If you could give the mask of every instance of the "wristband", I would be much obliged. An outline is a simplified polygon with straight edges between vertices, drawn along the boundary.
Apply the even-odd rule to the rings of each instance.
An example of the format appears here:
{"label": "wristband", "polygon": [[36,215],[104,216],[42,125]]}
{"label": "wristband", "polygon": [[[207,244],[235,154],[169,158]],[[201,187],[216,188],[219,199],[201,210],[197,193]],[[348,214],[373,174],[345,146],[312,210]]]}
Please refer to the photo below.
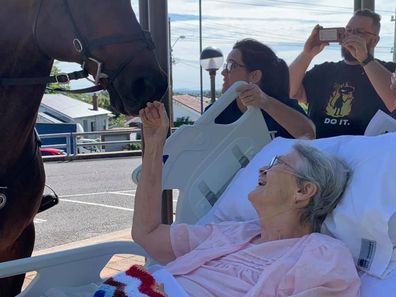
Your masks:
{"label": "wristband", "polygon": [[374,60],[374,57],[369,53],[368,52],[367,58],[361,62],[361,64],[363,67],[367,65],[369,63]]}

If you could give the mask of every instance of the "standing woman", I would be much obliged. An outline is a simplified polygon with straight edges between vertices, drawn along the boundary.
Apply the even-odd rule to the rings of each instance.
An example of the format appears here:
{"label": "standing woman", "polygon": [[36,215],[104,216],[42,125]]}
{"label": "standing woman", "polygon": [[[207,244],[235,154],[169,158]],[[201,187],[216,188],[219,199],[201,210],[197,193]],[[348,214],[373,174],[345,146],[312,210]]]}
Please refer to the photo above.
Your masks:
{"label": "standing woman", "polygon": [[303,109],[299,106],[297,101],[289,98],[289,77],[288,68],[284,60],[278,58],[274,52],[267,46],[253,39],[243,39],[235,44],[232,51],[228,55],[226,63],[222,72],[223,78],[223,85],[222,92],[225,92],[235,81],[246,81],[250,84],[241,86],[236,90],[239,94],[238,98],[234,101],[217,117],[215,122],[219,124],[228,124],[235,121],[247,110],[247,106],[252,106],[260,108],[269,130],[278,132],[274,135],[290,138],[304,138],[311,139],[315,138],[315,127],[313,123],[306,115]]}

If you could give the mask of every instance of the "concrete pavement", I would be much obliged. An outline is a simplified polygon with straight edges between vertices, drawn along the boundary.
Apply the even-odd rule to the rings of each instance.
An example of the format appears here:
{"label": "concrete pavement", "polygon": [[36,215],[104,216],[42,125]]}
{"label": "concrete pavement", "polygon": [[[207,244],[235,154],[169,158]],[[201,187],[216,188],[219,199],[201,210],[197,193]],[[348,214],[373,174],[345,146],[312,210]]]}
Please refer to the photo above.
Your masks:
{"label": "concrete pavement", "polygon": [[[62,245],[34,252],[33,255],[39,255],[66,250],[79,247],[101,243],[105,242],[116,241],[131,241],[130,229],[126,229],[114,232],[104,235]],[[137,264],[144,265],[144,257],[139,256],[123,255],[115,255],[111,259],[102,271],[101,276],[105,278],[109,277],[121,271],[126,271],[131,265]],[[35,272],[31,272],[26,275],[24,284],[24,288],[32,281],[36,274]]]}

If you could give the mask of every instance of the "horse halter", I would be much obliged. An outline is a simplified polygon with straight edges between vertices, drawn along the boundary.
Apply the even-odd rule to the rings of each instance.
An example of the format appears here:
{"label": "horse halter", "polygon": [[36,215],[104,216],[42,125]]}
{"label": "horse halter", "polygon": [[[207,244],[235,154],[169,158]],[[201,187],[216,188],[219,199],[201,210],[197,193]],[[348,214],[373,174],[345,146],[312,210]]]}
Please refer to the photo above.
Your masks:
{"label": "horse halter", "polygon": [[[0,85],[35,85],[53,83],[66,84],[73,80],[84,78],[88,78],[89,73],[85,68],[88,63],[94,63],[96,66],[96,72],[92,81],[96,86],[77,90],[70,90],[58,88],[54,89],[56,91],[62,91],[72,93],[81,93],[92,92],[105,89],[100,84],[100,79],[104,78],[108,80],[108,85],[111,86],[113,82],[122,71],[127,66],[135,59],[140,52],[146,49],[154,50],[155,46],[149,31],[145,31],[141,29],[137,32],[130,34],[112,36],[97,38],[89,41],[81,33],[78,27],[69,5],[68,0],[63,0],[65,11],[71,22],[76,36],[72,42],[75,49],[80,54],[80,63],[82,70],[69,73],[60,73],[54,76],[31,78],[0,78]],[[114,71],[105,69],[105,64],[91,54],[92,49],[115,44],[130,43],[139,40],[143,41],[143,46],[134,50],[130,56]],[[48,56],[45,51],[41,49],[37,40],[37,26],[43,1],[44,0],[40,0],[33,26],[33,35],[37,45],[44,54]]]}
{"label": "horse halter", "polygon": [[[63,0],[65,11],[72,23],[76,38],[73,39],[73,45],[75,49],[80,55],[80,63],[84,71],[86,64],[92,62],[96,64],[96,73],[92,82],[97,86],[100,86],[98,81],[102,78],[108,79],[110,86],[114,80],[123,69],[134,60],[139,52],[147,48],[153,50],[155,47],[151,37],[150,32],[141,30],[133,34],[104,37],[91,40],[90,41],[85,38],[78,27],[69,5],[68,0]],[[112,73],[105,73],[105,67],[104,63],[95,58],[91,53],[92,49],[115,44],[129,43],[138,40],[142,40],[145,45],[138,49],[128,58]],[[35,31],[33,35],[37,35]],[[40,5],[41,7],[42,0],[41,1]]]}

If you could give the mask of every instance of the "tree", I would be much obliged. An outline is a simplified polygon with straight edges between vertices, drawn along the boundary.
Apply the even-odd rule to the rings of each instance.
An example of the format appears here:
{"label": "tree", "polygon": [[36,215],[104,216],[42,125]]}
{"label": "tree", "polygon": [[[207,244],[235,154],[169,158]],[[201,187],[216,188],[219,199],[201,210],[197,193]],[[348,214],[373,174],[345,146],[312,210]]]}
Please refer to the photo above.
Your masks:
{"label": "tree", "polygon": [[109,120],[109,128],[121,128],[126,127],[125,122],[126,124],[125,115],[121,114],[118,114],[120,115],[114,117]]}
{"label": "tree", "polygon": [[194,123],[188,116],[186,117],[182,116],[184,117],[178,117],[174,122],[174,127],[180,127],[182,125],[190,125]]}

